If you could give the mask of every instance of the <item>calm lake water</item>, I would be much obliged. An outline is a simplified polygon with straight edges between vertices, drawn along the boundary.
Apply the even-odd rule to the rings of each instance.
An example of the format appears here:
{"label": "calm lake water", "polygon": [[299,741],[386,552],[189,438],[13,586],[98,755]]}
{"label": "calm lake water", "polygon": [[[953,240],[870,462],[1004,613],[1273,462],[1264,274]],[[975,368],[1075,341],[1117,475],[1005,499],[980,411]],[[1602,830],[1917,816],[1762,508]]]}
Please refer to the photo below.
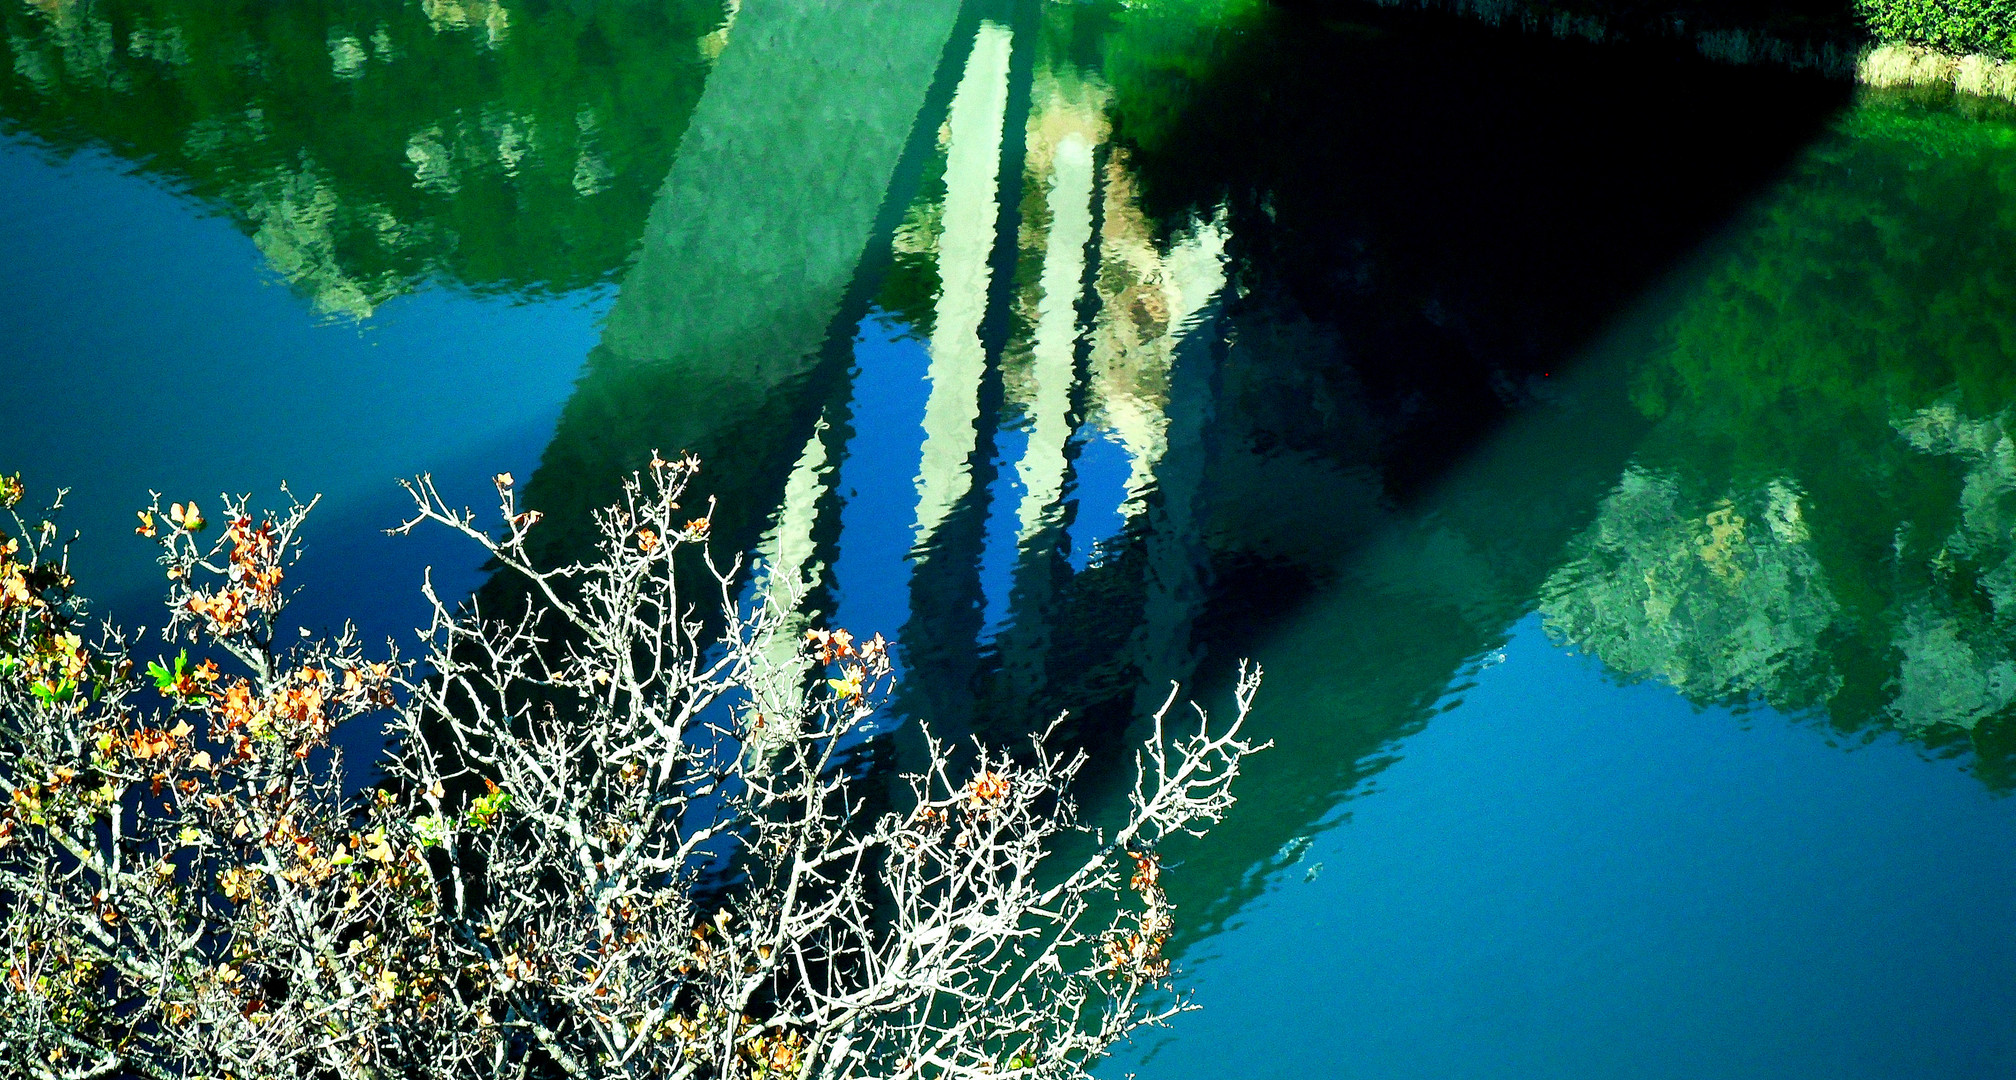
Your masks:
{"label": "calm lake water", "polygon": [[[2016,1050],[2016,396],[2016,120],[1967,102],[1886,96],[1679,57],[1574,48],[1431,21],[1317,21],[1241,0],[1058,3],[826,0],[574,4],[448,0],[220,4],[210,0],[5,0],[0,6],[0,461],[39,490],[69,485],[78,577],[111,615],[147,620],[158,585],[131,515],[147,498],[321,492],[299,613],[313,626],[353,618],[378,637],[415,625],[422,569],[459,594],[487,587],[474,554],[437,536],[393,540],[401,476],[425,469],[474,502],[497,470],[519,475],[556,559],[580,548],[584,516],[655,449],[701,453],[719,541],[808,589],[804,618],[895,638],[903,677],[888,725],[1008,738],[1068,707],[1071,734],[1109,765],[1173,679],[1216,702],[1241,656],[1268,668],[1255,726],[1270,739],[1222,830],[1174,856],[1180,961],[1204,1008],[1109,1064],[1112,1077],[2008,1077]],[[1095,812],[1116,796],[1109,768],[1087,790]]]}

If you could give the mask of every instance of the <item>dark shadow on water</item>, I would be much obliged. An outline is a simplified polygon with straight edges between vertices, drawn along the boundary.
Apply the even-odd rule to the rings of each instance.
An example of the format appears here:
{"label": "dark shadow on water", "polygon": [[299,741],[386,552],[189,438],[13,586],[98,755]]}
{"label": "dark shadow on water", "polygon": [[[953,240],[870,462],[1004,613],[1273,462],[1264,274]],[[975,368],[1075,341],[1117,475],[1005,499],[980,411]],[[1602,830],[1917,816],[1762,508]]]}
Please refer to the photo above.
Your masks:
{"label": "dark shadow on water", "polygon": [[[1401,491],[1431,480],[1488,431],[1493,418],[1523,403],[1652,282],[1688,256],[1783,170],[1850,98],[1847,85],[1641,50],[1531,40],[1453,20],[1404,18],[1333,23],[1283,12],[1218,43],[1224,53],[1206,78],[1153,95],[1138,119],[1123,92],[1117,118],[1152,214],[1165,220],[1227,202],[1240,283],[1252,293],[1235,311],[1283,310],[1337,335],[1300,366],[1350,378],[1387,447],[1386,474]],[[1337,440],[1346,424],[1301,424]]]}
{"label": "dark shadow on water", "polygon": [[[1573,45],[1480,30],[1464,22],[1400,17],[1344,22],[1279,11],[1185,43],[1181,51],[1109,55],[1116,130],[1152,218],[1174,225],[1226,208],[1233,287],[1207,381],[1211,418],[1198,508],[1208,599],[1195,615],[1195,647],[1216,685],[1234,659],[1387,537],[1395,515],[1452,514],[1450,479],[1511,421],[1526,414],[1585,431],[1546,450],[1557,459],[1501,480],[1527,492],[1514,513],[1480,490],[1469,511],[1483,520],[1452,522],[1510,577],[1497,592],[1522,604],[1621,468],[1643,426],[1613,372],[1567,390],[1583,350],[1785,170],[1848,100],[1846,86],[1776,72],[1726,67],[1649,50]],[[1113,667],[1139,629],[1113,615],[1141,609],[1149,538],[1137,535],[1117,556],[1072,580],[1062,606],[1078,615],[1058,646],[1080,651],[1037,705],[1012,700],[1024,717],[1069,707],[1113,738],[1137,712],[1129,674]],[[1437,695],[1455,666],[1487,643],[1475,636],[1441,650],[1370,649],[1415,676],[1415,694]],[[1370,731],[1355,758],[1392,734]]]}

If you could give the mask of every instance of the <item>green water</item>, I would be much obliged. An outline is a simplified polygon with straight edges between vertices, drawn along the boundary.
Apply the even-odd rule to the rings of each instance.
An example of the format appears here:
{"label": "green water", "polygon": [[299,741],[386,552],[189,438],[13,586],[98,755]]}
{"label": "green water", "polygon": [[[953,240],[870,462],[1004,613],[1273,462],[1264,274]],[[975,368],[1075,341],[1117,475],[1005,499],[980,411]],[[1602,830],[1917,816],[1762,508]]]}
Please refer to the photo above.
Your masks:
{"label": "green water", "polygon": [[455,591],[502,590],[463,549],[383,537],[400,512],[392,477],[425,468],[474,501],[497,470],[520,475],[555,559],[585,543],[585,514],[653,450],[700,452],[719,543],[806,590],[803,617],[895,638],[903,679],[868,769],[899,770],[914,723],[1008,739],[1063,708],[1097,764],[1084,798],[1106,813],[1125,739],[1173,679],[1214,701],[1241,656],[1269,669],[1255,724],[1271,739],[1220,832],[1171,856],[1182,962],[1203,1006],[1160,1041],[1123,1049],[1112,1076],[2006,1076],[2016,1039],[2016,531],[2016,122],[1975,103],[1892,97],[1660,54],[1572,47],[1435,21],[1322,21],[1252,3],[661,2],[9,3],[0,6],[0,464],[40,488],[70,485],[79,578],[120,617],[148,618],[153,569],[128,529],[145,492],[322,491],[301,615],[390,635],[413,623],[422,566]]}

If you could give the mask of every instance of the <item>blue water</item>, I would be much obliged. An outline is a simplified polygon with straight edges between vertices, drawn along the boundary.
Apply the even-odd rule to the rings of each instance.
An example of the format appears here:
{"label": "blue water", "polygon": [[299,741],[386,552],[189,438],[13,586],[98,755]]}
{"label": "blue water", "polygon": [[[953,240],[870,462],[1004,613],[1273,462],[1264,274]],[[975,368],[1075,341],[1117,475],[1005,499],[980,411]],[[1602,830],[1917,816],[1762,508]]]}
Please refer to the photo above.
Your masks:
{"label": "blue water", "polygon": [[[39,494],[67,484],[79,588],[121,621],[159,621],[153,551],[130,531],[149,489],[212,509],[218,492],[318,494],[295,617],[410,643],[425,569],[452,601],[487,580],[474,548],[435,529],[398,539],[399,477],[430,469],[450,497],[484,505],[494,472],[583,505],[651,451],[706,447],[717,537],[758,537],[779,524],[789,471],[826,423],[807,618],[894,638],[900,690],[883,722],[1015,738],[1066,709],[1088,750],[1087,814],[1114,814],[1126,734],[1171,679],[1215,702],[1243,656],[1268,666],[1253,731],[1277,746],[1252,761],[1230,818],[1170,862],[1179,973],[1201,1007],[1100,1066],[1110,1078],[2001,1077],[2016,1071],[2016,591],[2016,481],[1989,447],[2016,430],[2016,365],[2005,352],[2016,241],[2016,124],[1940,102],[1864,100],[1798,80],[1377,24],[1298,23],[1255,6],[975,3],[869,51],[910,57],[873,80],[823,55],[834,7],[748,4],[722,38],[593,63],[541,52],[580,29],[555,5],[500,42],[455,38],[402,7],[400,33],[471,65],[404,103],[412,130],[313,119],[412,67],[389,51],[357,75],[326,70],[328,26],[265,25],[267,55],[315,62],[184,107],[168,90],[242,75],[227,24],[186,69],[134,54],[129,81],[0,85],[0,466]],[[440,248],[366,317],[333,314],[259,250],[241,180],[315,151],[350,228],[388,206]],[[974,316],[985,367],[968,486],[933,536],[919,536],[926,401],[954,350],[932,345],[941,312]],[[1019,401],[1047,259],[1069,261],[1073,381],[1068,408]],[[1022,533],[1023,459],[1039,406],[1069,435],[1052,528]],[[948,121],[975,42],[1005,38],[1000,127]],[[283,103],[308,139],[177,153]],[[22,58],[69,56],[41,8],[0,14]],[[550,159],[510,158],[497,120],[536,99]],[[145,103],[180,125],[149,151],[97,129]],[[695,103],[704,49],[768,49]],[[949,237],[945,204],[993,182],[996,218]],[[1096,223],[1082,249],[1049,247],[1053,199]],[[1091,176],[1064,173],[1063,132],[1094,145]],[[383,252],[360,241],[329,257],[361,276]],[[693,109],[710,136],[681,142]]]}
{"label": "blue water", "polygon": [[1202,1009],[1178,1020],[1173,1032],[1121,1053],[1101,1075],[1397,1078],[2003,1077],[2016,1046],[2016,803],[1991,795],[1959,770],[1888,738],[1846,753],[1812,725],[1765,710],[1694,709],[1657,684],[1621,685],[1588,659],[1554,646],[1531,616],[1421,731],[1391,747],[1392,763],[1328,813],[1311,842],[1231,924],[1181,958]]}
{"label": "blue water", "polygon": [[486,478],[503,469],[526,475],[534,469],[610,299],[600,291],[531,302],[433,288],[395,298],[366,323],[329,319],[272,277],[254,244],[226,219],[106,154],[86,153],[59,161],[23,139],[0,140],[0,251],[35,255],[0,259],[0,338],[6,345],[6,392],[0,395],[0,457],[37,492],[72,487],[61,521],[84,535],[74,550],[73,572],[104,613],[128,620],[147,615],[158,592],[151,546],[131,532],[150,490],[208,507],[224,491],[276,502],[283,481],[302,499],[320,493],[307,559],[295,579],[309,587],[295,613],[312,626],[352,619],[375,638],[401,632],[425,620],[417,588],[429,564],[450,596],[475,586],[480,561],[466,544],[432,532],[394,540],[383,535],[411,505],[394,480],[430,470],[453,498],[494,499]]}
{"label": "blue water", "polygon": [[[908,478],[915,470],[928,385],[924,377],[928,361],[925,345],[901,324],[885,316],[863,319],[853,348],[857,369],[852,424],[837,482],[842,501],[841,530],[833,571],[836,600],[832,624],[887,635],[905,622],[909,604],[903,575],[887,572],[909,560],[914,539],[912,510],[916,496]],[[901,662],[900,648],[892,658]]]}

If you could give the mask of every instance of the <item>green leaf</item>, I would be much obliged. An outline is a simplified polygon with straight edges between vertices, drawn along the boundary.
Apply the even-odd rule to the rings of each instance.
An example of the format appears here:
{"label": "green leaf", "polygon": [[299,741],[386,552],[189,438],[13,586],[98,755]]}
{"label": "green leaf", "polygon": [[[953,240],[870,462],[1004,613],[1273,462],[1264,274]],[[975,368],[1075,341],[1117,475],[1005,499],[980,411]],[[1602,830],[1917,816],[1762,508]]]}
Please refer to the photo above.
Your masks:
{"label": "green leaf", "polygon": [[510,806],[513,797],[508,792],[501,790],[494,790],[489,793],[474,800],[470,808],[467,819],[469,827],[478,829],[486,827],[494,817],[500,814]]}
{"label": "green leaf", "polygon": [[432,847],[441,846],[445,841],[447,833],[447,822],[439,815],[425,815],[412,821],[415,834],[425,846]]}
{"label": "green leaf", "polygon": [[149,662],[148,667],[148,674],[153,678],[158,689],[164,693],[170,693],[186,674],[188,669],[188,654],[185,648],[179,653],[172,671],[158,662]]}

